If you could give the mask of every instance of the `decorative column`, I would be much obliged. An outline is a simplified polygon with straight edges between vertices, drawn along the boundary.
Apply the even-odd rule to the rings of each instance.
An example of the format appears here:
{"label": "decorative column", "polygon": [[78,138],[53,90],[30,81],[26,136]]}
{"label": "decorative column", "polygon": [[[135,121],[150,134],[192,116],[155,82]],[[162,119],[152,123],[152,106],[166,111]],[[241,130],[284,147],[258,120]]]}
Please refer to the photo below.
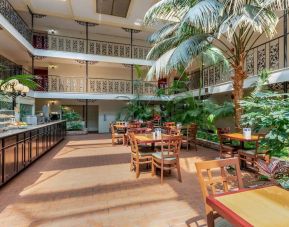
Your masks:
{"label": "decorative column", "polygon": [[[137,30],[128,28],[123,28],[123,30],[130,33],[130,57],[132,60],[133,56],[133,35],[134,33],[138,33],[142,31],[141,30]],[[131,87],[132,85],[131,89],[131,93],[134,94],[134,66],[135,65],[131,64]]]}

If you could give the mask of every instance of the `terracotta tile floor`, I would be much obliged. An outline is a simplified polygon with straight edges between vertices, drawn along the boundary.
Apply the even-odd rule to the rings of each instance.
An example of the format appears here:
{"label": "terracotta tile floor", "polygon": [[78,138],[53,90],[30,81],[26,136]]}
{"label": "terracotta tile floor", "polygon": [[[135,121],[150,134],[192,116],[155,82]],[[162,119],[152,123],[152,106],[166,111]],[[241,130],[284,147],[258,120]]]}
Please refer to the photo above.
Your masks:
{"label": "terracotta tile floor", "polygon": [[200,147],[198,152],[192,151],[188,152],[183,151],[181,157],[183,184],[177,181],[175,173],[165,178],[165,183],[161,186],[159,176],[151,177],[150,172],[142,173],[139,179],[135,179],[135,173],[129,171],[130,147],[119,145],[112,147],[111,142],[108,135],[96,135],[92,134],[84,136],[69,137],[4,187],[0,191],[0,226],[62,226],[128,226],[205,226],[203,201],[195,173],[194,161],[213,159],[219,154],[217,152]]}

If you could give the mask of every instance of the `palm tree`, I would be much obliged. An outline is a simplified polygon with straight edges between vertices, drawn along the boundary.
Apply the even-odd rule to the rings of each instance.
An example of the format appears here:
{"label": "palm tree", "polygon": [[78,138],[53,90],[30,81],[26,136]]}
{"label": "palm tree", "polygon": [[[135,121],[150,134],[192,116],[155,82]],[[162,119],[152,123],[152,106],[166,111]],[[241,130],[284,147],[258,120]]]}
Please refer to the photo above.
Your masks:
{"label": "palm tree", "polygon": [[195,61],[206,65],[210,65],[222,61],[234,71],[232,78],[233,82],[233,92],[235,111],[235,127],[239,130],[242,111],[240,101],[243,97],[243,87],[244,81],[247,77],[244,66],[246,56],[249,50],[264,33],[271,39],[276,33],[276,26],[279,19],[276,12],[287,9],[289,0],[161,0],[150,8],[146,15],[144,20],[146,25],[165,23],[159,30],[152,34],[149,40],[154,45],[147,57],[149,60],[156,60],[148,73],[147,77],[150,81],[154,76],[157,78],[168,75],[174,70],[181,66],[188,68]]}

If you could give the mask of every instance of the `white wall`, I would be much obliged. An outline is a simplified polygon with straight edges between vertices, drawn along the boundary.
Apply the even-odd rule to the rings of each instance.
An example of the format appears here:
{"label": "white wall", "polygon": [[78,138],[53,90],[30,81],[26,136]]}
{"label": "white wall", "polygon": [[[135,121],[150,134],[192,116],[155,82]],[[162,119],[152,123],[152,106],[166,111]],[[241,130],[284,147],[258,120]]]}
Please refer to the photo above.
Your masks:
{"label": "white wall", "polygon": [[117,115],[126,104],[126,102],[122,101],[100,101],[99,104],[99,133],[108,133],[109,131],[109,126],[110,122],[115,121]]}

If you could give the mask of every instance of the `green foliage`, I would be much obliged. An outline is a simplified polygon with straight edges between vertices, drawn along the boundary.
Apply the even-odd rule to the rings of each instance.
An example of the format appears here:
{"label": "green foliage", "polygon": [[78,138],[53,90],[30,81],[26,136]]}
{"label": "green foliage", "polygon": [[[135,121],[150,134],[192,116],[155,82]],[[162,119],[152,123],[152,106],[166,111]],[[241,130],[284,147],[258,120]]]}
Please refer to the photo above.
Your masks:
{"label": "green foliage", "polygon": [[62,113],[63,111],[62,118],[62,119],[68,121],[66,122],[73,121],[80,121],[81,119],[81,118],[80,114],[79,114],[73,110],[67,110],[66,108],[62,107]]}
{"label": "green foliage", "polygon": [[5,79],[0,81],[0,87],[4,84],[10,81],[11,80],[16,79],[22,84],[26,86],[30,89],[34,90],[39,87],[38,83],[34,81],[36,77],[32,75],[22,74],[24,75],[17,75],[11,76]]}
{"label": "green foliage", "polygon": [[122,120],[126,121],[135,120],[142,120],[147,121],[145,120],[150,120],[153,118],[154,110],[150,105],[149,107],[149,103],[146,103],[140,100],[140,96],[137,95],[135,98],[131,99],[129,99],[129,101],[125,107],[124,106],[119,114],[118,112],[117,120]]}
{"label": "green foliage", "polygon": [[[157,24],[164,21],[163,26],[150,37],[149,41],[154,44],[147,57],[149,59],[156,60],[147,75],[150,80],[155,76],[158,78],[165,75],[181,66],[187,68],[194,62],[200,63],[206,65],[211,65],[220,62],[224,62],[224,66],[237,66],[246,52],[261,36],[254,36],[254,33],[265,34],[271,38],[276,34],[276,28],[278,21],[277,11],[284,10],[284,1],[276,0],[253,1],[227,0],[162,0],[153,5],[147,12],[144,19],[146,25]],[[228,61],[225,56],[229,57]]]}
{"label": "green foliage", "polygon": [[62,119],[67,121],[66,124],[66,129],[69,131],[78,131],[83,130],[83,123],[81,122],[81,118],[80,114],[74,111],[75,110],[70,110],[70,109],[63,106],[61,107],[62,111]]}
{"label": "green foliage", "polygon": [[69,131],[79,131],[83,130],[83,126],[81,122],[82,121],[69,121],[71,122],[67,122],[66,126],[68,127],[66,129]]}
{"label": "green foliage", "polygon": [[265,80],[266,82],[269,75],[267,72],[267,79],[265,74],[262,75],[259,80],[255,89],[250,96],[245,99],[241,101],[241,105],[244,110],[244,113],[242,117],[242,125],[246,127],[251,127],[254,131],[259,132],[260,130],[268,132],[265,139],[262,142],[262,146],[268,149],[271,155],[278,156],[288,156],[289,138],[289,101],[288,97],[284,98],[284,94],[280,94],[263,89]]}
{"label": "green foliage", "polygon": [[198,124],[200,128],[215,131],[215,121],[223,117],[232,116],[234,112],[233,104],[225,102],[223,105],[219,105],[209,100],[199,100],[190,95],[185,95],[177,97],[172,100],[165,103],[161,114],[163,118],[169,121],[173,121],[182,123],[184,125],[192,123]]}

